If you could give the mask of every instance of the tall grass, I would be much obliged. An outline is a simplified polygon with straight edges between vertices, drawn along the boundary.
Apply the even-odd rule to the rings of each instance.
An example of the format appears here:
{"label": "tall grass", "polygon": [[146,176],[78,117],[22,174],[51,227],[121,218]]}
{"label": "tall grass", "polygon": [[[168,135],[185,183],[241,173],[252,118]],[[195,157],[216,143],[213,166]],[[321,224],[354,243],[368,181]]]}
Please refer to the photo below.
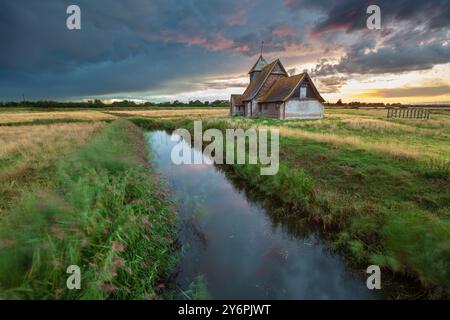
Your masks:
{"label": "tall grass", "polygon": [[374,263],[413,275],[418,275],[421,282],[426,286],[437,288],[434,294],[439,297],[446,294],[450,294],[450,221],[444,219],[440,219],[431,215],[425,215],[415,212],[401,212],[394,215],[390,215],[381,231],[385,253],[372,255],[371,259]]}
{"label": "tall grass", "polygon": [[51,183],[50,177],[55,170],[56,159],[62,155],[67,153],[84,143],[103,128],[106,124],[99,122],[94,122],[90,123],[71,123],[44,125],[8,127],[0,127],[0,214],[13,205],[22,190],[38,185],[42,187]]}
{"label": "tall grass", "polygon": [[[18,208],[5,214],[0,224],[0,298],[36,299],[151,299],[158,298],[164,285],[164,278],[173,267],[175,260],[174,250],[175,216],[159,183],[150,177],[145,158],[145,146],[141,131],[129,122],[121,119],[108,126],[100,135],[65,159],[60,159],[53,189],[25,193]],[[68,290],[66,286],[66,268],[70,265],[78,265],[82,272],[81,290]]]}
{"label": "tall grass", "polygon": [[1,125],[17,123],[22,123],[36,121],[48,121],[61,119],[65,119],[88,121],[114,120],[115,116],[101,112],[95,111],[66,111],[64,112],[31,112],[5,113],[1,113],[0,122]]}

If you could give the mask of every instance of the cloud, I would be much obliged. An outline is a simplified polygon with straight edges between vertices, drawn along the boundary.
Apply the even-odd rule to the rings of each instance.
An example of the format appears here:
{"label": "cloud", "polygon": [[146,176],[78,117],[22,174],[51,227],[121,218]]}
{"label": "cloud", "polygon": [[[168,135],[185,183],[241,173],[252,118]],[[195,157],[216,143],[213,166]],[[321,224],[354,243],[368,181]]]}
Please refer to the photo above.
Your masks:
{"label": "cloud", "polygon": [[437,64],[444,64],[450,62],[450,46],[440,41],[436,41],[431,43],[422,45],[394,46],[383,47],[373,51],[367,47],[366,48],[359,46],[353,48],[337,63],[333,64],[326,60],[320,61],[316,66],[314,73],[319,76],[328,75],[339,73],[350,74],[372,74],[395,73],[420,70],[425,70],[433,68]]}
{"label": "cloud", "polygon": [[[450,62],[449,40],[450,2],[440,0],[432,1],[376,1],[382,8],[383,31],[370,32],[365,29],[365,2],[353,0],[285,0],[281,2],[270,0],[251,1],[247,0],[116,0],[78,0],[82,15],[82,31],[68,31],[65,25],[67,6],[73,3],[68,0],[0,1],[0,100],[18,99],[24,94],[31,99],[71,99],[101,96],[157,95],[174,94],[202,89],[224,90],[228,88],[241,88],[245,84],[229,75],[246,73],[259,53],[261,41],[265,41],[264,54],[269,59],[281,58],[289,68],[301,61],[318,62],[312,73],[325,92],[334,92],[354,74],[363,75],[404,72],[430,69],[439,64]],[[212,81],[222,75],[229,76],[227,81]]]}
{"label": "cloud", "polygon": [[433,29],[440,29],[450,27],[450,7],[447,0],[435,0],[431,1],[415,0],[381,0],[373,1],[349,0],[345,1],[339,0],[283,0],[284,4],[294,10],[303,10],[306,8],[319,10],[325,13],[322,19],[315,27],[313,31],[318,33],[335,30],[350,32],[358,30],[366,29],[366,20],[368,16],[366,12],[368,6],[374,4],[378,5],[381,8],[382,24],[396,23],[400,23],[404,21],[413,21],[418,24],[426,23],[428,28]]}
{"label": "cloud", "polygon": [[320,77],[317,79],[317,83],[316,83],[321,93],[337,93],[342,86],[347,83],[348,77],[342,76],[329,76],[327,77]]}
{"label": "cloud", "polygon": [[373,98],[393,98],[416,97],[432,97],[446,95],[450,95],[450,86],[446,85],[439,86],[417,87],[400,88],[396,88],[376,89],[367,91],[360,95],[362,96]]}
{"label": "cloud", "polygon": [[294,29],[290,26],[284,25],[280,25],[282,26],[278,26],[272,30],[272,34],[276,36],[286,37],[287,36],[295,36],[296,33],[295,33]]}

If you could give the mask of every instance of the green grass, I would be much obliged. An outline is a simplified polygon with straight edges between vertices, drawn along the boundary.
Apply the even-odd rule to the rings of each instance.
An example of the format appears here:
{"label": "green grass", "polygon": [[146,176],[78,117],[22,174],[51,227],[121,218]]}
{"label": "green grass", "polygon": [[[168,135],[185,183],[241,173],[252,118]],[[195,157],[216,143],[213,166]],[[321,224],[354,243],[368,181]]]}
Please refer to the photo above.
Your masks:
{"label": "green grass", "polygon": [[[67,157],[60,159],[51,189],[23,193],[20,203],[15,209],[5,213],[0,221],[0,298],[17,299],[153,299],[161,296],[165,278],[172,269],[176,260],[174,246],[176,217],[159,182],[152,178],[146,157],[142,132],[128,121],[118,120],[107,127],[99,135]],[[82,275],[81,290],[68,290],[66,286],[67,275],[66,270],[69,265],[79,265]]]}

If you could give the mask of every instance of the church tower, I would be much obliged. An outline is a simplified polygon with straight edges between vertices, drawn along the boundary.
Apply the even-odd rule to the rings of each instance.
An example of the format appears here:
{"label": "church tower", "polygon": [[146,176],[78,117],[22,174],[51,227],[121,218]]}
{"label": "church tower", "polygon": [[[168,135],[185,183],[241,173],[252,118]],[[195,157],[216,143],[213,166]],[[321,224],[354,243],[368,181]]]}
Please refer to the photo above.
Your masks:
{"label": "church tower", "polygon": [[263,49],[264,41],[262,41],[261,44],[261,51],[260,55],[258,59],[254,65],[249,72],[250,78],[250,82],[252,82],[260,73],[264,67],[268,64],[266,60],[264,59],[263,54]]}
{"label": "church tower", "polygon": [[250,77],[250,81],[251,83],[268,63],[267,62],[261,54],[258,59],[257,61],[249,72]]}

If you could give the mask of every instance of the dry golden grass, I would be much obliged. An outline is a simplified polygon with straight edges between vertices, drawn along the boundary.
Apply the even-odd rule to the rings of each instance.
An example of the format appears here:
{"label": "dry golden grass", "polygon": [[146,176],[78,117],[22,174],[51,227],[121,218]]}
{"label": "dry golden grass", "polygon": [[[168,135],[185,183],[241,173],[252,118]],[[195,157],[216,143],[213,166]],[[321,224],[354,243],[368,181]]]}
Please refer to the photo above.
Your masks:
{"label": "dry golden grass", "polygon": [[22,122],[30,122],[35,120],[52,119],[69,119],[91,121],[96,121],[112,119],[116,118],[112,115],[101,112],[95,111],[68,111],[64,112],[43,112],[11,113],[0,113],[0,124]]}
{"label": "dry golden grass", "polygon": [[[386,154],[396,158],[420,159],[431,155],[423,152],[420,148],[402,143],[394,142],[380,142],[366,141],[362,138],[355,136],[345,136],[329,133],[320,133],[310,132],[292,128],[280,127],[280,134],[291,137],[312,140],[317,142],[328,143],[339,145],[348,145],[355,148]],[[437,154],[436,157],[440,157]]]}
{"label": "dry golden grass", "polygon": [[350,118],[342,119],[342,123],[344,123],[346,128],[357,130],[374,130],[382,132],[389,131],[395,131],[414,132],[420,129],[419,128],[405,124],[398,123],[386,120],[362,118],[356,117],[358,118]]}
{"label": "dry golden grass", "polygon": [[325,109],[325,118],[328,119],[347,120],[355,119],[377,119],[416,127],[416,126],[420,126],[433,128],[448,127],[450,124],[450,110],[431,110],[431,119],[425,121],[417,119],[407,119],[395,118],[387,119],[387,110],[383,109]]}
{"label": "dry golden grass", "polygon": [[339,145],[346,145],[354,148],[382,154],[395,158],[448,161],[450,157],[450,143],[445,142],[450,140],[450,113],[445,113],[433,115],[433,119],[429,120],[397,119],[387,119],[385,110],[327,110],[328,115],[323,120],[283,122],[279,125],[264,121],[263,125],[279,128],[282,135],[314,141]]}
{"label": "dry golden grass", "polygon": [[12,152],[17,151],[27,154],[37,152],[47,151],[51,148],[58,149],[76,142],[85,141],[93,132],[97,131],[105,125],[99,122],[93,123],[70,123],[32,126],[22,126],[0,127],[0,157],[3,157]]}
{"label": "dry golden grass", "polygon": [[371,109],[325,109],[325,118],[330,119],[345,119],[357,117],[362,118],[385,118],[387,114],[387,110]]}
{"label": "dry golden grass", "polygon": [[105,126],[105,122],[94,122],[90,123],[80,123],[22,126],[4,127],[0,127],[0,214],[14,204],[15,200],[24,189],[31,187],[36,184],[43,188],[49,181],[50,174],[48,170],[54,166],[58,158],[86,141]]}
{"label": "dry golden grass", "polygon": [[83,123],[59,124],[28,126],[0,127],[0,160],[17,159],[17,163],[0,171],[0,177],[10,176],[15,171],[20,171],[32,164],[45,165],[50,161],[65,153],[70,149],[84,142],[96,132],[97,132],[106,124],[99,122]]}
{"label": "dry golden grass", "polygon": [[143,117],[163,119],[177,119],[184,118],[188,119],[199,118],[211,118],[224,117],[229,115],[229,108],[205,109],[200,109],[195,109],[163,110],[154,110],[132,111],[112,111],[108,113],[119,116],[130,117]]}

